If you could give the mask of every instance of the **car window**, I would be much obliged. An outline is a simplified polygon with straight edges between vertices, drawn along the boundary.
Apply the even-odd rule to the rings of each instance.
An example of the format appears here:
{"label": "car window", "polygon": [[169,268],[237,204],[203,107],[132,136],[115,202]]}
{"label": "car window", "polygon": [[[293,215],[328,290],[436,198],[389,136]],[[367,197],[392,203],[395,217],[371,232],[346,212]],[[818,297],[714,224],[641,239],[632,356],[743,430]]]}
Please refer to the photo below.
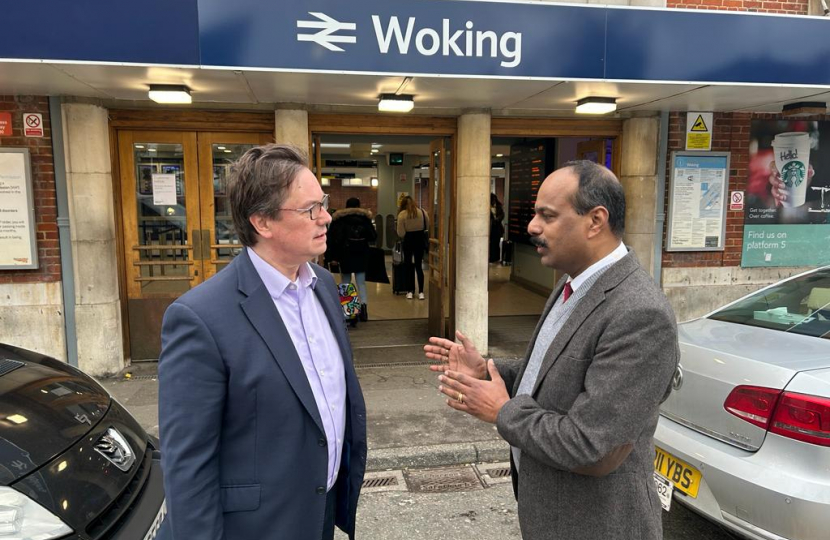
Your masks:
{"label": "car window", "polygon": [[772,329],[781,331],[830,339],[830,269],[822,269],[804,276],[781,283],[752,295],[709,316],[710,319]]}

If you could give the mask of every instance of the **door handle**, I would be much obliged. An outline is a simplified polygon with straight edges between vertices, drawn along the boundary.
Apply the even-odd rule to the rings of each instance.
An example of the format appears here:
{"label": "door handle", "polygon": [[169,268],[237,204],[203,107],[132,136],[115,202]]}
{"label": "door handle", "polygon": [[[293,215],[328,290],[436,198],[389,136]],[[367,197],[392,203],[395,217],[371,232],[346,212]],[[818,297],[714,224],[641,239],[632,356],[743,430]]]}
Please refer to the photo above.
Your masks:
{"label": "door handle", "polygon": [[202,231],[198,229],[193,229],[191,242],[193,249],[193,260],[194,262],[202,259]]}

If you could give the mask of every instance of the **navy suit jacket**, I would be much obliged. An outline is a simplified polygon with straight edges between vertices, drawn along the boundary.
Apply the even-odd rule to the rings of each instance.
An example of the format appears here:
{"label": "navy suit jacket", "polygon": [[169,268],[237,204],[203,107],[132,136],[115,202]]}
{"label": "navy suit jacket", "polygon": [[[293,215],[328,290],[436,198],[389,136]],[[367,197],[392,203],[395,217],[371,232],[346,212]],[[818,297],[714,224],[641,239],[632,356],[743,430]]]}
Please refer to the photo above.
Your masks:
{"label": "navy suit jacket", "polygon": [[[162,351],[159,361],[159,411],[162,464],[168,513],[158,538],[170,540],[266,540],[321,540],[326,498],[328,451],[325,433],[311,387],[289,335],[277,309],[244,249],[228,266],[211,279],[180,297],[165,313],[162,330]],[[354,538],[355,513],[365,468],[367,447],[365,405],[354,367],[335,282],[328,272],[313,264],[318,279],[315,289],[343,356],[347,391],[346,431],[339,475],[334,488],[337,496],[336,525]]]}

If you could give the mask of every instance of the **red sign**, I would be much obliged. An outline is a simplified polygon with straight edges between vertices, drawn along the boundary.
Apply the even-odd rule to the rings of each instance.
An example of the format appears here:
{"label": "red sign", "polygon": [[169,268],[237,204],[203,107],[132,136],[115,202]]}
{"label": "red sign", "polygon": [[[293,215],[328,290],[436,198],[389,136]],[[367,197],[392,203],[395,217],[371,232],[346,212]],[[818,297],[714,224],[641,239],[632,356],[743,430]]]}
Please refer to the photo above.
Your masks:
{"label": "red sign", "polygon": [[739,211],[744,209],[744,191],[732,191],[730,199],[730,211]]}
{"label": "red sign", "polygon": [[12,136],[12,116],[10,112],[0,112],[0,136]]}
{"label": "red sign", "polygon": [[24,135],[27,137],[43,137],[44,135],[43,123],[41,114],[33,113],[24,113],[23,118]]}

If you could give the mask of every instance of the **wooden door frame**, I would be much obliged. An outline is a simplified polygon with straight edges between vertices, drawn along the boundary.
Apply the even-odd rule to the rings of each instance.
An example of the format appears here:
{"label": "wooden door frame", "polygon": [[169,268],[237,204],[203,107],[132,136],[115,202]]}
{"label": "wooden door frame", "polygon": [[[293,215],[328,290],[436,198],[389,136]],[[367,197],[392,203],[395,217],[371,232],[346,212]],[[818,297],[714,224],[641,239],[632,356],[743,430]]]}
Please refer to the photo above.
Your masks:
{"label": "wooden door frame", "polygon": [[118,141],[120,131],[138,131],[171,132],[180,131],[215,132],[258,133],[269,142],[273,142],[275,130],[275,116],[273,111],[225,111],[192,109],[182,110],[158,109],[109,109],[109,140],[112,169],[113,201],[115,224],[120,306],[121,312],[123,353],[125,358],[131,358],[131,349],[129,328],[127,266],[125,262],[124,227],[124,217],[122,203],[121,162],[119,154]]}
{"label": "wooden door frame", "polygon": [[537,137],[541,138],[564,137],[598,137],[613,139],[612,146],[612,165],[611,170],[620,178],[621,172],[621,159],[623,147],[623,120],[610,118],[604,119],[554,118],[514,118],[500,117],[491,119],[491,137]]}

